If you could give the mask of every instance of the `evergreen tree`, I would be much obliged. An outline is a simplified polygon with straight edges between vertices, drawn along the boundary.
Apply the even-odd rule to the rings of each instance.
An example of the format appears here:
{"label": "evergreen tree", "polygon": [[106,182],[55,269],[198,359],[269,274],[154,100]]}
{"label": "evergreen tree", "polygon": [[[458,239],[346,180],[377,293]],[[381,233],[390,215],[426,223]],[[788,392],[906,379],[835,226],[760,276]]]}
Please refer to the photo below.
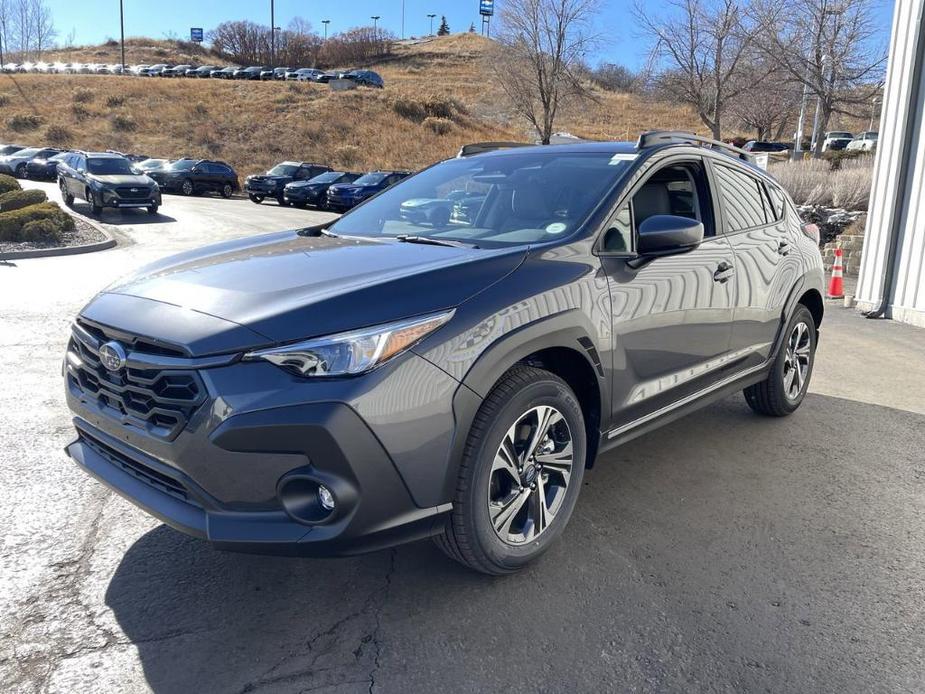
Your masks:
{"label": "evergreen tree", "polygon": [[450,34],[450,28],[448,24],[445,16],[441,16],[441,22],[437,32],[437,36],[445,36]]}
{"label": "evergreen tree", "polygon": [[476,33],[476,28],[474,22],[470,24],[469,33]]}

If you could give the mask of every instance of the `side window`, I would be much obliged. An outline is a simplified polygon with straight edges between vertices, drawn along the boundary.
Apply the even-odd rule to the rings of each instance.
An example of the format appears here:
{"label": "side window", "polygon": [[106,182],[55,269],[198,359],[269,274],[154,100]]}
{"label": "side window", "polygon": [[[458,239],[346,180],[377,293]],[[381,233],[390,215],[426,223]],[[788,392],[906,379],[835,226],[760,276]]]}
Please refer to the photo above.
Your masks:
{"label": "side window", "polygon": [[726,230],[732,232],[764,225],[768,221],[765,208],[767,204],[763,195],[761,183],[756,179],[746,174],[723,165],[716,165],[715,170],[717,174],[727,226]]}
{"label": "side window", "polygon": [[771,215],[774,220],[779,220],[783,217],[784,209],[784,196],[781,190],[772,184],[766,183],[765,186],[769,196],[772,215]]}
{"label": "side window", "polygon": [[609,222],[604,238],[604,250],[608,252],[632,252],[635,246],[634,241],[640,225],[650,217],[658,215],[682,216],[703,222],[705,238],[715,235],[710,194],[702,164],[693,162],[667,166],[654,172],[635,193],[629,202],[621,206]]}
{"label": "side window", "polygon": [[80,172],[86,172],[86,160],[84,156],[78,155],[75,161],[75,169]]}

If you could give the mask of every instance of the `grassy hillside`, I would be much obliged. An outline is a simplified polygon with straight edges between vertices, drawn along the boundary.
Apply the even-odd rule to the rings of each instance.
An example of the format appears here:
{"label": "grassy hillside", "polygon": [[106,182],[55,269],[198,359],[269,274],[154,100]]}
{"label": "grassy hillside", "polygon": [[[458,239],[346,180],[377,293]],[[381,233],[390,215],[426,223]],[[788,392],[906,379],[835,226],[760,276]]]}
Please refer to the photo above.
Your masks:
{"label": "grassy hillside", "polygon": [[[165,157],[198,156],[224,159],[234,165],[242,175],[265,169],[281,159],[313,160],[353,169],[396,167],[417,168],[454,154],[466,142],[496,139],[533,140],[533,136],[522,121],[512,117],[489,73],[490,42],[476,35],[458,34],[421,43],[398,45],[393,56],[372,67],[383,75],[387,89],[333,92],[325,85],[158,79],[86,75],[0,75],[0,142],[50,144],[86,149],[115,149]],[[655,128],[703,130],[690,109],[625,94],[599,92],[596,101],[562,115],[558,128],[592,139],[634,139],[641,130]],[[189,44],[132,38],[127,49],[127,62],[210,62],[214,57],[184,55]],[[69,50],[45,56],[46,60],[118,62],[118,44]]]}

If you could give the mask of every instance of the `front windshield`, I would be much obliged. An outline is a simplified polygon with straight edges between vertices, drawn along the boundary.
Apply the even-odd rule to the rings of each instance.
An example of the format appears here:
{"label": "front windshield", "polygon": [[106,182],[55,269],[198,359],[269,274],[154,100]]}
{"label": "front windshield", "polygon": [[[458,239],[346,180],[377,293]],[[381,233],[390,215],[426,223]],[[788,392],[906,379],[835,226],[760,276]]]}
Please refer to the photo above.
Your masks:
{"label": "front windshield", "polygon": [[177,161],[170,165],[170,169],[176,171],[184,171],[192,169],[196,163],[194,160],[188,159],[182,159]]}
{"label": "front windshield", "polygon": [[314,184],[329,183],[335,181],[343,175],[341,172],[328,172],[315,176],[307,182]]}
{"label": "front windshield", "polygon": [[151,170],[155,169],[160,168],[167,163],[166,160],[151,159],[142,162],[138,165],[141,169],[146,170]]}
{"label": "front windshield", "polygon": [[370,173],[364,175],[357,179],[354,183],[359,186],[368,185],[377,185],[388,175],[384,173]]}
{"label": "front windshield", "polygon": [[284,164],[278,164],[268,171],[268,175],[283,176],[294,176],[298,169],[298,165]]}
{"label": "front windshield", "polygon": [[830,133],[829,137],[834,138],[851,138],[853,134],[846,132],[834,132]]}
{"label": "front windshield", "polygon": [[38,154],[41,150],[38,148],[27,148],[14,152],[17,157],[32,157]]}
{"label": "front windshield", "polygon": [[121,158],[87,158],[87,168],[89,173],[97,175],[134,175],[129,161]]}
{"label": "front windshield", "polygon": [[562,152],[552,147],[537,151],[449,160],[403,181],[339,219],[329,229],[336,234],[370,237],[420,236],[471,243],[481,246],[497,246],[545,242],[565,237],[577,229],[623,174],[635,156],[631,154]]}

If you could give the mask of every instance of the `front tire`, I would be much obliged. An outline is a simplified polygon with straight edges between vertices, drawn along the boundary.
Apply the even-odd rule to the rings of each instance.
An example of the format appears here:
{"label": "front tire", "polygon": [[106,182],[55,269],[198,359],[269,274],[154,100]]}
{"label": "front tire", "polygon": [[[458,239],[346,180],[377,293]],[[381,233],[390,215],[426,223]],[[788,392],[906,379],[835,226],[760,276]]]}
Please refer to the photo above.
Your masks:
{"label": "front tire", "polygon": [[221,196],[227,199],[232,197],[233,193],[233,188],[231,184],[225,183],[221,189]]}
{"label": "front tire", "polygon": [[25,164],[19,164],[15,170],[15,177],[21,179],[27,178],[27,170]]}
{"label": "front tire", "polygon": [[102,215],[103,209],[101,205],[97,204],[92,191],[89,189],[85,190],[86,200],[90,205],[92,214],[98,217]]}
{"label": "front tire", "polygon": [[744,391],[746,401],[753,411],[759,414],[778,417],[790,415],[800,406],[806,394],[813,369],[817,335],[815,322],[811,313],[804,305],[799,303],[786,329],[784,342],[766,380],[748,387]]}
{"label": "front tire", "polygon": [[443,534],[436,537],[437,544],[448,556],[477,571],[492,575],[501,575],[515,572],[544,553],[562,532],[574,508],[581,486],[587,448],[585,423],[579,401],[567,384],[552,373],[530,366],[514,366],[495,386],[479,410],[469,434],[460,467],[453,507]]}
{"label": "front tire", "polygon": [[180,190],[184,196],[192,196],[195,191],[193,183],[190,179],[186,179],[182,182]]}
{"label": "front tire", "polygon": [[74,201],[74,196],[69,193],[66,185],[63,180],[59,182],[59,186],[64,201],[67,207],[73,207]]}
{"label": "front tire", "polygon": [[155,204],[147,207],[147,211],[149,215],[154,216],[158,215],[159,206]]}
{"label": "front tire", "polygon": [[250,201],[256,204],[260,204],[264,201],[264,196],[260,195],[253,194],[249,194],[249,197]]}

